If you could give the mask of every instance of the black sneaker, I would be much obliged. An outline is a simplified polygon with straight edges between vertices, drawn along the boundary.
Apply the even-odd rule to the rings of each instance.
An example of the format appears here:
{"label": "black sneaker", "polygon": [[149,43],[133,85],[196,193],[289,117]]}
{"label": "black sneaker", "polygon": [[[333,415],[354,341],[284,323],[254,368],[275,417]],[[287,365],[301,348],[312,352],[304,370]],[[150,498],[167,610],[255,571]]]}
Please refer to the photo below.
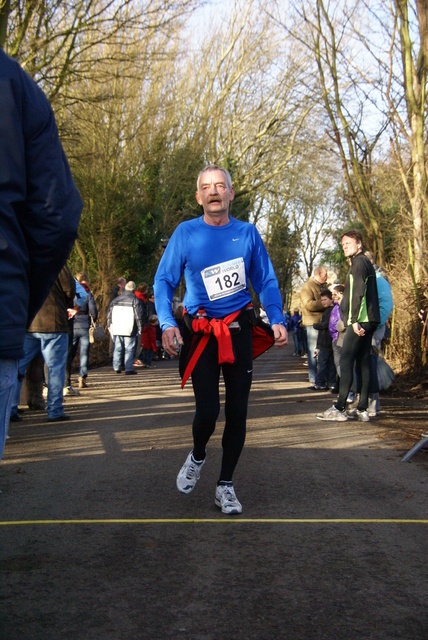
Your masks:
{"label": "black sneaker", "polygon": [[48,417],[47,420],[49,422],[54,422],[67,421],[71,419],[71,416],[68,414],[64,413],[59,416],[53,417]]}

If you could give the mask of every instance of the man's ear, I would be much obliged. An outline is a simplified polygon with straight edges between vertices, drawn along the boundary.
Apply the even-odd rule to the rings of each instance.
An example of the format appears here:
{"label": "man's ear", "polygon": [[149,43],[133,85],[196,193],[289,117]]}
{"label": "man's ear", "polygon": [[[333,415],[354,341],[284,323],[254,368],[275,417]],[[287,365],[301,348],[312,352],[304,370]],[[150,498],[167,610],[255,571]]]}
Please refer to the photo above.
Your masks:
{"label": "man's ear", "polygon": [[198,204],[202,206],[202,199],[201,199],[198,191],[196,191],[196,194],[195,194],[197,202],[198,202]]}

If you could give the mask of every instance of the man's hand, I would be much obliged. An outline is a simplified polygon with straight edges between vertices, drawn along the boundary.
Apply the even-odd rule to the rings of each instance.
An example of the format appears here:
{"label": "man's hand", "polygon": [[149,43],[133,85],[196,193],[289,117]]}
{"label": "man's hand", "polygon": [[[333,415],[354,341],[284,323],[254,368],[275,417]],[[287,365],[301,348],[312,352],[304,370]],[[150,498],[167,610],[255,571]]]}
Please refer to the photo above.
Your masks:
{"label": "man's hand", "polygon": [[352,324],[353,330],[357,335],[361,337],[365,335],[365,331],[363,327],[357,322]]}
{"label": "man's hand", "polygon": [[162,338],[162,345],[165,351],[170,355],[174,357],[177,356],[180,350],[180,346],[183,345],[182,337],[178,327],[169,327],[163,331]]}
{"label": "man's hand", "polygon": [[287,330],[285,326],[281,324],[273,324],[271,328],[272,328],[274,334],[275,344],[276,347],[282,347],[288,344],[288,334]]}

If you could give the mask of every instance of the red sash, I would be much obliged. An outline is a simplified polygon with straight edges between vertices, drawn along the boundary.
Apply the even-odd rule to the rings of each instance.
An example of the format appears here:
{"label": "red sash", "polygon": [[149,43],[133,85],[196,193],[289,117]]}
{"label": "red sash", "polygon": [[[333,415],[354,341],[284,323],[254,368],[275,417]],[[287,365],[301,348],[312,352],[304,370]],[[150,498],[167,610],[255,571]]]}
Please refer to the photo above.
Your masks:
{"label": "red sash", "polygon": [[[181,388],[183,388],[192,372],[201,354],[205,348],[212,332],[216,338],[218,343],[218,360],[219,364],[235,362],[229,325],[236,320],[243,310],[240,309],[222,319],[218,319],[214,318],[210,320],[203,316],[193,318],[191,324],[193,332],[202,334],[196,347],[186,366],[182,379]],[[253,357],[254,359],[273,346],[275,341],[270,326],[260,321],[256,325],[252,324],[253,348]],[[252,309],[252,305],[248,305],[246,309]],[[204,313],[201,309],[199,313]],[[183,314],[187,313],[184,309]]]}

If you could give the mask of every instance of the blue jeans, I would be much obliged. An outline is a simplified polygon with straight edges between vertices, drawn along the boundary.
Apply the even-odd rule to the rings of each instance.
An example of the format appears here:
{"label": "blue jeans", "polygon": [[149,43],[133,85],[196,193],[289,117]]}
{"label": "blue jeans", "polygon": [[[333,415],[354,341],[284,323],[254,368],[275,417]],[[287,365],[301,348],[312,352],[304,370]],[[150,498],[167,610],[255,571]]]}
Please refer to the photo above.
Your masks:
{"label": "blue jeans", "polygon": [[18,377],[18,359],[0,359],[0,461],[4,449],[8,428],[13,398],[15,393]]}
{"label": "blue jeans", "polygon": [[302,355],[301,333],[301,332],[300,328],[296,330],[293,330],[292,333],[294,344],[295,354]]}
{"label": "blue jeans", "polygon": [[87,377],[88,373],[89,350],[90,346],[89,337],[89,329],[85,328],[78,328],[74,327],[73,334],[73,338],[71,358],[71,362],[73,361],[76,355],[78,346],[80,341],[80,355],[79,372],[79,376],[83,378]]}
{"label": "blue jeans", "polygon": [[152,360],[154,353],[152,349],[144,349],[143,356],[143,362],[145,365],[150,367],[152,364]]}
{"label": "blue jeans", "polygon": [[308,361],[308,367],[309,383],[315,383],[316,374],[317,368],[317,363],[315,353],[317,343],[318,331],[311,326],[306,326],[307,341],[308,351],[307,349]]}
{"label": "blue jeans", "polygon": [[20,380],[17,386],[16,392],[12,408],[12,413],[16,413],[18,407],[23,377],[28,366],[35,356],[42,354],[48,369],[48,383],[47,414],[49,418],[57,418],[63,414],[63,389],[65,381],[65,371],[67,359],[68,345],[68,333],[27,333],[24,342],[24,357],[19,361],[18,368]]}
{"label": "blue jeans", "polygon": [[113,366],[114,371],[121,371],[122,367],[122,355],[124,351],[124,361],[125,371],[133,371],[134,353],[137,336],[114,336]]}
{"label": "blue jeans", "polygon": [[322,387],[334,387],[336,383],[336,368],[334,362],[334,356],[333,351],[319,347],[318,352],[317,372],[316,373],[315,384]]}

